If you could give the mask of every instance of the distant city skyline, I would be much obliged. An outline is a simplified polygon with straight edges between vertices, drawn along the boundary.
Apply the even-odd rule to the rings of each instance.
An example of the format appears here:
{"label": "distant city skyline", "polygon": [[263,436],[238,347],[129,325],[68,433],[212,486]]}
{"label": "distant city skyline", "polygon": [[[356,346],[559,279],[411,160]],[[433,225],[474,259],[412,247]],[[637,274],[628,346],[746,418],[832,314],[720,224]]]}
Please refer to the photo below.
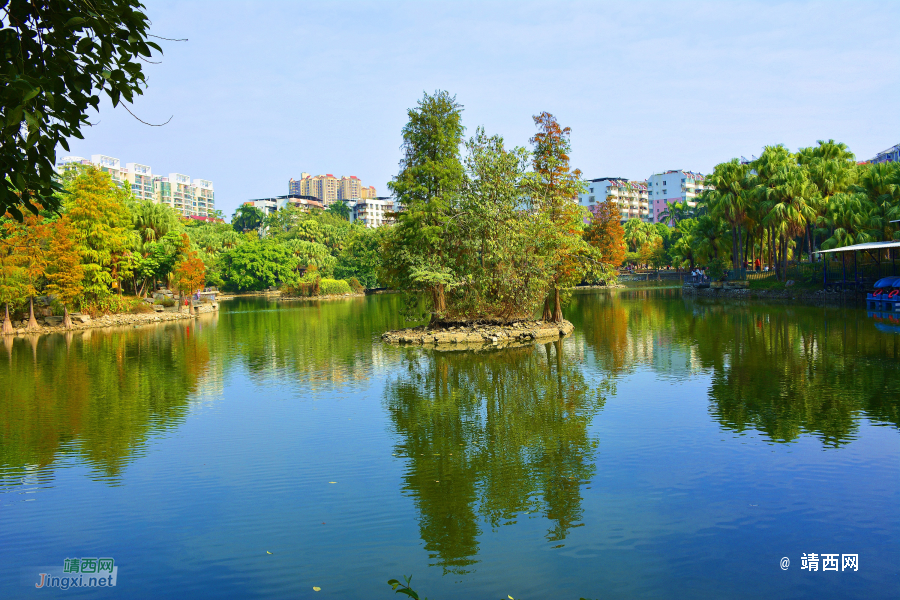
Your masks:
{"label": "distant city skyline", "polygon": [[[588,179],[615,176],[637,181],[670,169],[709,173],[716,163],[742,156],[759,155],[764,145],[782,143],[792,150],[830,138],[847,143],[859,160],[867,160],[900,141],[900,64],[895,42],[900,25],[900,2],[774,2],[620,3],[438,2],[256,3],[252,8],[226,0],[215,4],[146,0],[153,34],[188,42],[160,41],[166,54],[145,65],[149,89],[129,108],[151,124],[173,120],[165,127],[148,127],[104,100],[83,140],[69,140],[71,149],[57,154],[88,156],[99,150],[111,156],[138,157],[146,164],[187,168],[216,182],[216,207],[229,216],[244,200],[285,194],[285,182],[299,173],[352,173],[384,194],[401,158],[401,130],[421,95],[443,88],[458,96],[468,137],[481,125],[490,134],[504,135],[507,145],[526,145],[535,131],[531,116],[547,110],[572,129],[572,163]],[[302,44],[296,36],[298,22],[303,24]],[[329,81],[327,86],[311,85],[318,79]]]}

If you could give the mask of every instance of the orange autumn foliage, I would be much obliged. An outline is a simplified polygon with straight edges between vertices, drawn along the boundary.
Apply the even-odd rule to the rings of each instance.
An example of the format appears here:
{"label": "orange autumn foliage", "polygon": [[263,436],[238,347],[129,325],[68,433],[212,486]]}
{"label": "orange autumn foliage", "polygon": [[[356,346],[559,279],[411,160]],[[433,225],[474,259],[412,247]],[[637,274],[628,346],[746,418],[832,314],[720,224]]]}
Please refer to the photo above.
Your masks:
{"label": "orange autumn foliage", "polygon": [[599,204],[593,214],[591,223],[585,232],[585,239],[601,252],[602,260],[605,264],[617,267],[624,262],[626,254],[626,245],[624,239],[624,230],[621,224],[619,208],[613,200],[608,198],[604,202]]}
{"label": "orange autumn foliage", "polygon": [[181,244],[179,246],[179,250],[182,254],[183,258],[175,267],[175,277],[178,288],[189,295],[193,294],[195,290],[202,288],[205,282],[206,274],[206,270],[205,265],[199,257],[197,252],[190,249],[190,242],[187,234],[182,234]]}

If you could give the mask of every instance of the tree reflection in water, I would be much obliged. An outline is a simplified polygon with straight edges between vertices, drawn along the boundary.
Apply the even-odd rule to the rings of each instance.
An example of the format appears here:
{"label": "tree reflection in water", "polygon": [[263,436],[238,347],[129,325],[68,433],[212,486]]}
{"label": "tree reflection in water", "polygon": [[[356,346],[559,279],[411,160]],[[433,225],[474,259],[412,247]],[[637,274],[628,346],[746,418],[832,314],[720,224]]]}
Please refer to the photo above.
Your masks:
{"label": "tree reflection in water", "polygon": [[180,424],[187,413],[189,398],[210,363],[207,335],[203,335],[204,319],[193,323],[119,330],[97,334],[90,330],[62,335],[32,336],[22,339],[5,338],[0,369],[0,472],[3,482],[14,486],[27,475],[36,475],[41,482],[53,476],[46,468],[57,461],[60,455],[76,455],[90,467],[97,478],[113,484],[117,482],[124,467],[144,444],[151,433]]}
{"label": "tree reflection in water", "polygon": [[432,559],[446,571],[463,572],[475,562],[482,519],[495,529],[524,513],[541,513],[551,522],[546,537],[549,542],[562,543],[571,528],[581,526],[581,487],[595,474],[594,455],[599,441],[587,431],[593,417],[604,406],[608,383],[589,384],[579,364],[564,352],[565,343],[559,341],[542,345],[483,352],[409,350],[397,376],[386,384],[384,403],[399,439],[396,453],[407,458],[404,490],[414,497],[419,512],[420,532]]}
{"label": "tree reflection in water", "polygon": [[733,302],[682,297],[680,290],[640,290],[617,294],[576,294],[569,312],[576,327],[575,337],[588,347],[599,369],[621,376],[633,373],[640,365],[652,367],[657,377],[684,378],[708,372],[712,377],[709,394],[711,416],[725,429],[736,431],[757,430],[773,442],[791,442],[803,434],[815,435],[825,446],[838,447],[856,438],[861,416],[875,423],[900,427],[900,377],[896,377],[900,348],[900,336],[879,332],[864,311],[851,308]]}

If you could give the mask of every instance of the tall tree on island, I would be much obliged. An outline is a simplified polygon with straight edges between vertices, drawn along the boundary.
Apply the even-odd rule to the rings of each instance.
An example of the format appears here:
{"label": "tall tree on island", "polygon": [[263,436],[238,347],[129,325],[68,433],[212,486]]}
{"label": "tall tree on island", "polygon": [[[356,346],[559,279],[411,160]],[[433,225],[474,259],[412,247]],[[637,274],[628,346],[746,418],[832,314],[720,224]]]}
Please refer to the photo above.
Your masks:
{"label": "tall tree on island", "polygon": [[409,121],[402,130],[403,140],[400,173],[387,184],[395,198],[405,209],[397,215],[397,223],[385,241],[385,276],[392,286],[404,290],[426,291],[432,322],[439,321],[447,311],[446,296],[447,288],[455,283],[451,266],[452,258],[446,242],[453,224],[451,220],[465,177],[460,152],[464,131],[461,121],[462,106],[447,91],[437,91],[432,95],[425,94],[416,107],[408,110]]}
{"label": "tall tree on island", "polygon": [[546,111],[533,117],[535,125],[540,129],[530,141],[533,145],[533,175],[530,187],[532,199],[546,223],[545,240],[550,256],[550,264],[555,265],[544,306],[542,318],[546,321],[559,322],[563,321],[561,290],[579,282],[583,272],[582,261],[587,245],[583,239],[582,210],[574,199],[586,189],[579,169],[571,170],[569,162],[571,128],[561,127],[554,116]]}

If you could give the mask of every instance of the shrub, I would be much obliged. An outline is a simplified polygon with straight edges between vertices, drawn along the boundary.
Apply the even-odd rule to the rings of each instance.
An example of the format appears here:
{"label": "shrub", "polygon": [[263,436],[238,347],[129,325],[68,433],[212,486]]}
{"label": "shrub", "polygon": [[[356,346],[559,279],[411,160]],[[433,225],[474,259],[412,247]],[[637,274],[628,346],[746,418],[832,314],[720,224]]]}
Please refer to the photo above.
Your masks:
{"label": "shrub", "polygon": [[140,314],[153,312],[153,309],[147,303],[143,302],[138,302],[131,307],[129,311],[132,314]]}
{"label": "shrub", "polygon": [[321,295],[342,295],[351,293],[351,286],[347,281],[321,278],[314,272],[312,273],[308,272],[297,283],[282,287],[283,294],[288,297],[315,297]]}
{"label": "shrub", "polygon": [[99,299],[92,302],[83,307],[82,312],[94,318],[106,314],[113,314],[122,313],[130,309],[133,298],[126,297],[113,294],[103,298]]}
{"label": "shrub", "polygon": [[348,282],[350,287],[354,293],[363,293],[365,289],[363,285],[359,281],[356,277],[351,277]]}
{"label": "shrub", "polygon": [[351,288],[347,281],[343,280],[326,279],[322,279],[320,285],[320,295],[342,295],[351,293]]}

